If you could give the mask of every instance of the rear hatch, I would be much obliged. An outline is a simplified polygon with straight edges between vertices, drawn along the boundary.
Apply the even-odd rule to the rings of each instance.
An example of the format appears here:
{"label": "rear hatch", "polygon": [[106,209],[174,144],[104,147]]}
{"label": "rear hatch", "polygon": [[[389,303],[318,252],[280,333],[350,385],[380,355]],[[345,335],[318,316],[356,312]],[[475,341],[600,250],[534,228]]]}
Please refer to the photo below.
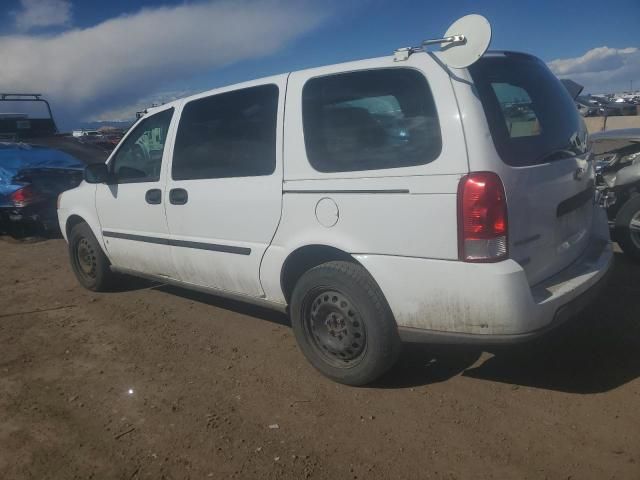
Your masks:
{"label": "rear hatch", "polygon": [[541,60],[529,55],[514,53],[489,53],[469,68],[488,121],[489,127],[500,161],[494,169],[501,177],[505,188],[508,210],[509,256],[521,264],[532,286],[566,268],[582,254],[588,245],[592,226],[594,203],[594,172],[587,145],[587,130],[571,96]]}

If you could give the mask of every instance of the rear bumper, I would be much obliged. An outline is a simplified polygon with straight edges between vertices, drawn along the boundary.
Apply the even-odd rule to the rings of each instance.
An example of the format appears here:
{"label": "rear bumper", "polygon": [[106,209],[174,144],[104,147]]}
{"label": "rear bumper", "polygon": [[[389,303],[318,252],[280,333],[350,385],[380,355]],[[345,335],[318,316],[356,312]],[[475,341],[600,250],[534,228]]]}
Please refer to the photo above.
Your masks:
{"label": "rear bumper", "polygon": [[587,307],[596,299],[607,284],[610,276],[610,271],[589,289],[558,309],[551,323],[539,329],[527,333],[494,335],[490,334],[469,334],[437,331],[408,327],[399,327],[398,331],[402,341],[410,343],[445,344],[458,345],[506,345],[524,343],[543,336],[564,324]]}
{"label": "rear bumper", "polygon": [[434,343],[469,343],[490,344],[513,343],[532,339],[559,325],[577,313],[591,301],[606,282],[607,275],[613,263],[612,245],[606,236],[593,238],[584,254],[566,269],[534,287],[529,286],[525,273],[521,266],[512,260],[491,264],[472,264],[463,262],[369,255],[356,255],[357,259],[368,269],[380,286],[394,314],[402,338],[407,341]]}
{"label": "rear bumper", "polygon": [[55,203],[45,202],[23,207],[0,207],[0,225],[8,229],[15,225],[34,226],[41,226],[48,230],[57,228],[58,222],[55,207]]}

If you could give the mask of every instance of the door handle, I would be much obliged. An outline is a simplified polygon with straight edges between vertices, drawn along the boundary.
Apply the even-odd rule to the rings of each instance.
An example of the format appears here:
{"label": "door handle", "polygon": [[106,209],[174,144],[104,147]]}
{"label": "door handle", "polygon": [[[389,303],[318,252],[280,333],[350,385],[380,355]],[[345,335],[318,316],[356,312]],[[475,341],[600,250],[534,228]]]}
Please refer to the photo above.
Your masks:
{"label": "door handle", "polygon": [[160,189],[151,189],[147,191],[145,195],[145,199],[148,204],[156,205],[161,203],[161,199],[162,195]]}
{"label": "door handle", "polygon": [[188,193],[185,189],[179,188],[171,189],[169,195],[169,199],[171,204],[176,205],[183,205],[187,203],[188,199]]}

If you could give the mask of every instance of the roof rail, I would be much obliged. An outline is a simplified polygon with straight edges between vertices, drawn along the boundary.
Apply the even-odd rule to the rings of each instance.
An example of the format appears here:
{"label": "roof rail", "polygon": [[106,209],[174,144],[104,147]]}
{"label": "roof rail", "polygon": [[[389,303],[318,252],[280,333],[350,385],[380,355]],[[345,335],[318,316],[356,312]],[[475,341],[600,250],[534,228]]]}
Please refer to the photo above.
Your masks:
{"label": "roof rail", "polygon": [[42,97],[42,93],[0,93],[0,97],[3,101],[4,100],[8,97],[35,97],[31,99],[28,100],[40,100],[40,97]]}

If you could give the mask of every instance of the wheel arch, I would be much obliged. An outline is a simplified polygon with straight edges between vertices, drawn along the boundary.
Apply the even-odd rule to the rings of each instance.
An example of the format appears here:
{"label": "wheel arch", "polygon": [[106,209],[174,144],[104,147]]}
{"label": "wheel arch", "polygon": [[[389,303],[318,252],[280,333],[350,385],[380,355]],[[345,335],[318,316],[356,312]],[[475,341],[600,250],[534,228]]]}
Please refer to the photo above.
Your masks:
{"label": "wheel arch", "polygon": [[[77,211],[68,215],[68,216],[64,221],[64,230],[63,232],[66,237],[66,240],[69,241],[69,237],[72,230],[75,226],[81,223],[86,223],[91,230],[102,250],[108,258],[107,250],[101,232],[100,225],[96,219],[92,219],[89,211],[89,216],[87,211]],[[62,221],[60,227],[62,228]]]}
{"label": "wheel arch", "polygon": [[625,221],[627,216],[634,213],[637,209],[640,204],[640,193],[635,192],[631,192],[627,198],[622,204],[616,213],[615,222],[615,227],[622,227],[626,226]]}
{"label": "wheel arch", "polygon": [[88,223],[84,218],[77,214],[73,214],[68,217],[66,221],[65,228],[66,238],[69,238],[71,232],[73,228],[77,225],[81,223]]}
{"label": "wheel arch", "polygon": [[289,302],[295,285],[300,277],[308,270],[321,264],[332,261],[346,261],[357,264],[363,267],[352,255],[345,251],[336,247],[322,244],[311,244],[296,248],[288,255],[283,263],[280,276],[280,283],[286,302]]}

